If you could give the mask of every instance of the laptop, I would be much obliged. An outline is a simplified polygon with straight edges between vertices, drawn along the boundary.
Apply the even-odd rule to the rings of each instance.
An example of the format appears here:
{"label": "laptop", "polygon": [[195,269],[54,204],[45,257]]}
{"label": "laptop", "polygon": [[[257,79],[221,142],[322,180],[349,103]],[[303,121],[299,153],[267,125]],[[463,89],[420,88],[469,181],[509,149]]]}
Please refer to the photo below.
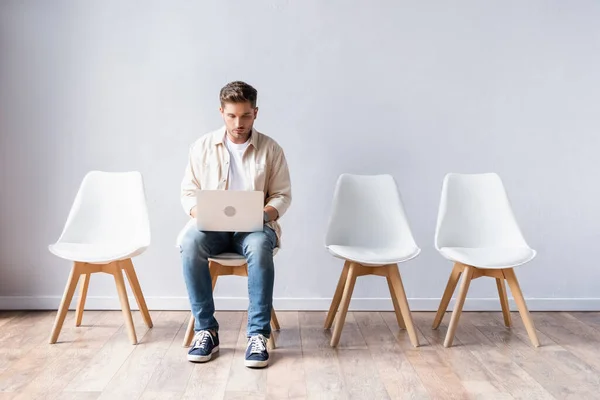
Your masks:
{"label": "laptop", "polygon": [[260,191],[207,190],[198,190],[196,193],[196,219],[198,229],[202,231],[233,232],[250,232],[263,231],[264,192]]}

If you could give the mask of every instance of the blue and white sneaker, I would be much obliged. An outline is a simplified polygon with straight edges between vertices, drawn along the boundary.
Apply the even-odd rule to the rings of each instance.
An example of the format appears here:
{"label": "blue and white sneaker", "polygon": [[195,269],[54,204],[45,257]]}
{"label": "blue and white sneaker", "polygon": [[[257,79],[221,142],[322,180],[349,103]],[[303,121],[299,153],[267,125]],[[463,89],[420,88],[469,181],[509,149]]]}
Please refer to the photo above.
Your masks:
{"label": "blue and white sneaker", "polygon": [[202,330],[195,333],[192,345],[187,356],[188,360],[192,362],[206,362],[211,360],[213,354],[219,351],[219,343],[218,332],[214,335],[208,330]]}
{"label": "blue and white sneaker", "polygon": [[262,368],[268,366],[269,355],[267,351],[267,338],[260,334],[249,337],[247,347],[245,355],[245,366],[252,368]]}

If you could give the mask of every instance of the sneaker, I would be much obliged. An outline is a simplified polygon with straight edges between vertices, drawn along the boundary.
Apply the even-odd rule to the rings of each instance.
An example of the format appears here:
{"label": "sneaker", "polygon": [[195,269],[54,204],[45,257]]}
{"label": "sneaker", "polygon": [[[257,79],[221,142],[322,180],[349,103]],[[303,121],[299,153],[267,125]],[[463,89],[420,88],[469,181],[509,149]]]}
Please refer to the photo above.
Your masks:
{"label": "sneaker", "polygon": [[208,330],[202,330],[195,333],[192,345],[187,356],[188,360],[192,362],[206,362],[211,360],[213,354],[219,351],[219,342],[218,333],[212,334],[212,332]]}
{"label": "sneaker", "polygon": [[262,368],[268,366],[269,355],[267,351],[267,338],[260,334],[249,337],[248,343],[245,355],[245,366],[253,368]]}

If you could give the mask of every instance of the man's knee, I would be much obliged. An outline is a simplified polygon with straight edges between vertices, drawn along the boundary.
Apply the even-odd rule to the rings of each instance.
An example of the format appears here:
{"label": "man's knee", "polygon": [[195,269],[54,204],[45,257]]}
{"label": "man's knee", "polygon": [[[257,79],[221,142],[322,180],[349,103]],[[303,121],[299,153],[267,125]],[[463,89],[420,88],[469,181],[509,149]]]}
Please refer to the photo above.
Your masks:
{"label": "man's knee", "polygon": [[258,232],[251,235],[245,240],[244,247],[244,254],[247,259],[253,258],[262,259],[266,257],[272,258],[273,254],[274,246],[272,240],[263,232]]}
{"label": "man's knee", "polygon": [[181,241],[180,246],[180,252],[187,254],[195,254],[208,255],[207,241],[207,237],[206,233],[199,230],[195,228],[191,228],[186,232]]}

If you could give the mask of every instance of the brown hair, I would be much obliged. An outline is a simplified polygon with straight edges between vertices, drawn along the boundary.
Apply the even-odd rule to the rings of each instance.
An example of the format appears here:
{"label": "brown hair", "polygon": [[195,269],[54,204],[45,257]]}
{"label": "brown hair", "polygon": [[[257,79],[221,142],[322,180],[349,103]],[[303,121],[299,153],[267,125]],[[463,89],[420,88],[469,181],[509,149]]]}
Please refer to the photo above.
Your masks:
{"label": "brown hair", "polygon": [[220,101],[222,106],[226,103],[242,103],[248,101],[252,107],[256,107],[257,99],[257,90],[253,87],[245,82],[239,81],[235,81],[229,83],[222,88],[220,92]]}

